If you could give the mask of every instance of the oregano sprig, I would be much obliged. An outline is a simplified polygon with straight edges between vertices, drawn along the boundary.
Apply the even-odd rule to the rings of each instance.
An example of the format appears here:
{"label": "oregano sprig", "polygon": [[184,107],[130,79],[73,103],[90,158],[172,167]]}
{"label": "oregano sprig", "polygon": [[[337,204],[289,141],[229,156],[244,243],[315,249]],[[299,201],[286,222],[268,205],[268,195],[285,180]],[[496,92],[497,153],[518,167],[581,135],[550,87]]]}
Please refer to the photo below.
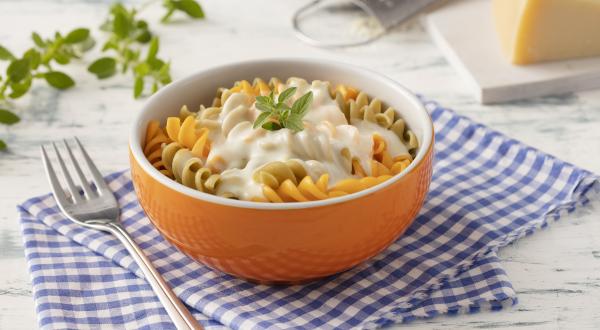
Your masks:
{"label": "oregano sprig", "polygon": [[255,129],[260,127],[266,130],[276,131],[283,128],[287,128],[297,132],[304,129],[302,120],[308,111],[313,99],[313,92],[308,92],[294,102],[290,108],[286,102],[296,91],[296,87],[292,87],[285,90],[277,96],[276,102],[273,91],[267,96],[257,96],[255,106],[261,113],[256,119],[253,125]]}
{"label": "oregano sprig", "polygon": [[[13,125],[21,120],[12,110],[10,99],[18,99],[29,91],[35,79],[43,79],[51,86],[57,89],[67,89],[75,85],[75,81],[70,76],[63,72],[55,69],[55,65],[67,65],[74,59],[79,59],[83,54],[94,46],[94,41],[88,29],[78,28],[71,31],[65,36],[58,32],[55,33],[53,38],[43,38],[36,32],[32,33],[33,46],[25,51],[21,57],[17,57],[5,47],[0,46],[0,61],[9,61],[5,76],[0,75],[0,123],[7,125]],[[0,150],[6,149],[6,143],[0,139]]]}
{"label": "oregano sprig", "polygon": [[[33,46],[18,57],[0,44],[0,62],[7,61],[8,65],[4,76],[0,72],[0,124],[11,125],[21,120],[13,111],[14,105],[8,100],[20,98],[29,91],[35,79],[43,79],[51,86],[57,89],[68,89],[75,85],[75,81],[67,74],[55,69],[55,65],[66,65],[75,59],[80,59],[84,53],[94,47],[95,42],[87,28],[77,28],[64,35],[56,32],[53,38],[44,38],[36,32],[32,33]],[[96,60],[88,66],[88,71],[94,74],[100,79],[111,77],[119,71],[124,73],[131,71],[134,75],[134,98],[142,96],[146,82],[150,80],[152,93],[171,81],[170,72],[170,63],[158,58],[159,38],[152,35],[147,22],[136,17],[138,12],[135,8],[129,9],[120,4],[115,4],[110,7],[109,17],[100,28],[111,34],[101,50],[104,52],[113,52],[113,56],[106,56]],[[180,11],[195,19],[205,18],[202,8],[195,0],[163,0],[166,12],[161,21],[166,23],[175,11]],[[140,55],[144,44],[149,45],[145,56]],[[0,139],[0,150],[6,149],[6,143]]]}
{"label": "oregano sprig", "polygon": [[[111,6],[109,17],[102,25],[101,29],[109,33],[109,37],[102,49],[103,52],[111,52],[115,55],[102,57],[96,60],[88,67],[88,71],[94,74],[100,79],[109,78],[119,71],[123,73],[132,72],[134,76],[134,97],[138,98],[142,95],[147,80],[150,79],[152,93],[156,92],[161,86],[168,84],[171,80],[169,63],[157,57],[159,46],[159,40],[157,36],[153,36],[146,21],[137,18],[138,12],[133,8],[129,9],[118,3]],[[146,54],[142,57],[142,48],[143,44],[149,44]]]}

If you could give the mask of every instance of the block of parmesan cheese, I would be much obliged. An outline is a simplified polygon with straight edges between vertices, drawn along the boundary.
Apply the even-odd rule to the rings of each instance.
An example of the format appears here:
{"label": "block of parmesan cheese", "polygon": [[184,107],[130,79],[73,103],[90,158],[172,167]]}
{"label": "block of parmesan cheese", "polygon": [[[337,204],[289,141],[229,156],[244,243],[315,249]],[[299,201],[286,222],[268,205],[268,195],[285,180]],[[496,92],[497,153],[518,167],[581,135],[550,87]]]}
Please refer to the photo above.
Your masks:
{"label": "block of parmesan cheese", "polygon": [[513,64],[526,64],[546,61],[595,56],[600,56],[600,0],[493,0],[493,14],[497,31],[503,50]]}

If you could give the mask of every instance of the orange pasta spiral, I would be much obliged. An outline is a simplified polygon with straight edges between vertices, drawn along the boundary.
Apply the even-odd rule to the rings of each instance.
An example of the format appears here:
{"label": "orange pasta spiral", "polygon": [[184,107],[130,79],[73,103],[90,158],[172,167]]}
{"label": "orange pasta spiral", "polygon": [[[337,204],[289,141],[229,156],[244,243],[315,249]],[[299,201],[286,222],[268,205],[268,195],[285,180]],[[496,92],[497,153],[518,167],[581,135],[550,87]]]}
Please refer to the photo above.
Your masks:
{"label": "orange pasta spiral", "polygon": [[160,122],[152,120],[154,121],[150,121],[147,127],[146,134],[144,142],[144,154],[151,164],[158,170],[165,175],[172,178],[172,174],[165,166],[161,156],[162,152],[162,148],[163,144],[167,144],[171,142],[169,138],[165,133],[164,129],[160,127]]}
{"label": "orange pasta spiral", "polygon": [[168,117],[166,125],[166,131],[168,136],[172,141],[176,141],[184,147],[190,149],[192,153],[198,157],[206,158],[210,150],[209,129],[205,127],[198,130],[196,128],[196,122],[194,116],[187,116],[182,124],[180,117]]}

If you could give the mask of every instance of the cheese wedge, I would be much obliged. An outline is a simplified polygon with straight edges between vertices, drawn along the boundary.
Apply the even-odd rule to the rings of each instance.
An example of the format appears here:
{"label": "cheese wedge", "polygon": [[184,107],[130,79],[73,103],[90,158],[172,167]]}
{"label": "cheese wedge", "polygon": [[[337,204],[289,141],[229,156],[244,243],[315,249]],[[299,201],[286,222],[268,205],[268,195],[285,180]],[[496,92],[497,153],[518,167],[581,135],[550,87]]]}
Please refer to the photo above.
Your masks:
{"label": "cheese wedge", "polygon": [[513,64],[524,64],[581,57],[600,56],[600,0],[493,0],[493,13],[496,27],[503,50]]}

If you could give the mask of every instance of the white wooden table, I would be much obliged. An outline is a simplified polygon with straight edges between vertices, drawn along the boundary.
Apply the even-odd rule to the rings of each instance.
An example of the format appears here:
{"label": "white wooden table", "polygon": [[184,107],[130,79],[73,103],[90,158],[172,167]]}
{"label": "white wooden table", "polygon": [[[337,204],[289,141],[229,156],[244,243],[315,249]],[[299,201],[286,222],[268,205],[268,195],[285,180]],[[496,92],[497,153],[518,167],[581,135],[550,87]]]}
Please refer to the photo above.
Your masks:
{"label": "white wooden table", "polygon": [[[230,61],[275,56],[300,56],[329,58],[361,65],[386,74],[412,89],[482,123],[589,170],[600,173],[600,90],[531,100],[496,106],[482,106],[476,103],[463,82],[446,62],[417,22],[398,29],[373,44],[344,50],[326,50],[311,48],[293,37],[290,22],[291,13],[305,0],[284,1],[202,0],[208,17],[205,21],[191,22],[183,19],[166,26],[156,23],[161,10],[152,6],[142,14],[151,21],[162,42],[161,54],[173,61],[173,78],[180,78],[193,71]],[[30,96],[18,102],[22,122],[10,128],[0,125],[0,136],[10,144],[10,151],[0,154],[0,329],[28,329],[37,327],[15,205],[29,197],[48,192],[38,155],[41,142],[77,135],[82,139],[104,173],[127,168],[127,133],[131,120],[143,101],[132,101],[130,77],[98,81],[86,72],[84,62],[68,69],[78,83],[76,88],[60,94],[40,83],[35,85]],[[500,256],[518,294],[519,305],[501,312],[436,318],[412,323],[415,327],[445,329],[458,328],[517,327],[533,329],[548,328],[600,328],[600,207],[583,215],[566,217],[551,227],[501,250]],[[33,29],[47,36],[57,29],[67,31],[77,26],[95,27],[101,22],[108,7],[108,1],[32,1],[2,0],[0,4],[0,44],[21,52],[29,43],[29,35]],[[101,40],[103,36],[95,29],[94,36]],[[97,54],[89,54],[85,59],[95,58]]]}

